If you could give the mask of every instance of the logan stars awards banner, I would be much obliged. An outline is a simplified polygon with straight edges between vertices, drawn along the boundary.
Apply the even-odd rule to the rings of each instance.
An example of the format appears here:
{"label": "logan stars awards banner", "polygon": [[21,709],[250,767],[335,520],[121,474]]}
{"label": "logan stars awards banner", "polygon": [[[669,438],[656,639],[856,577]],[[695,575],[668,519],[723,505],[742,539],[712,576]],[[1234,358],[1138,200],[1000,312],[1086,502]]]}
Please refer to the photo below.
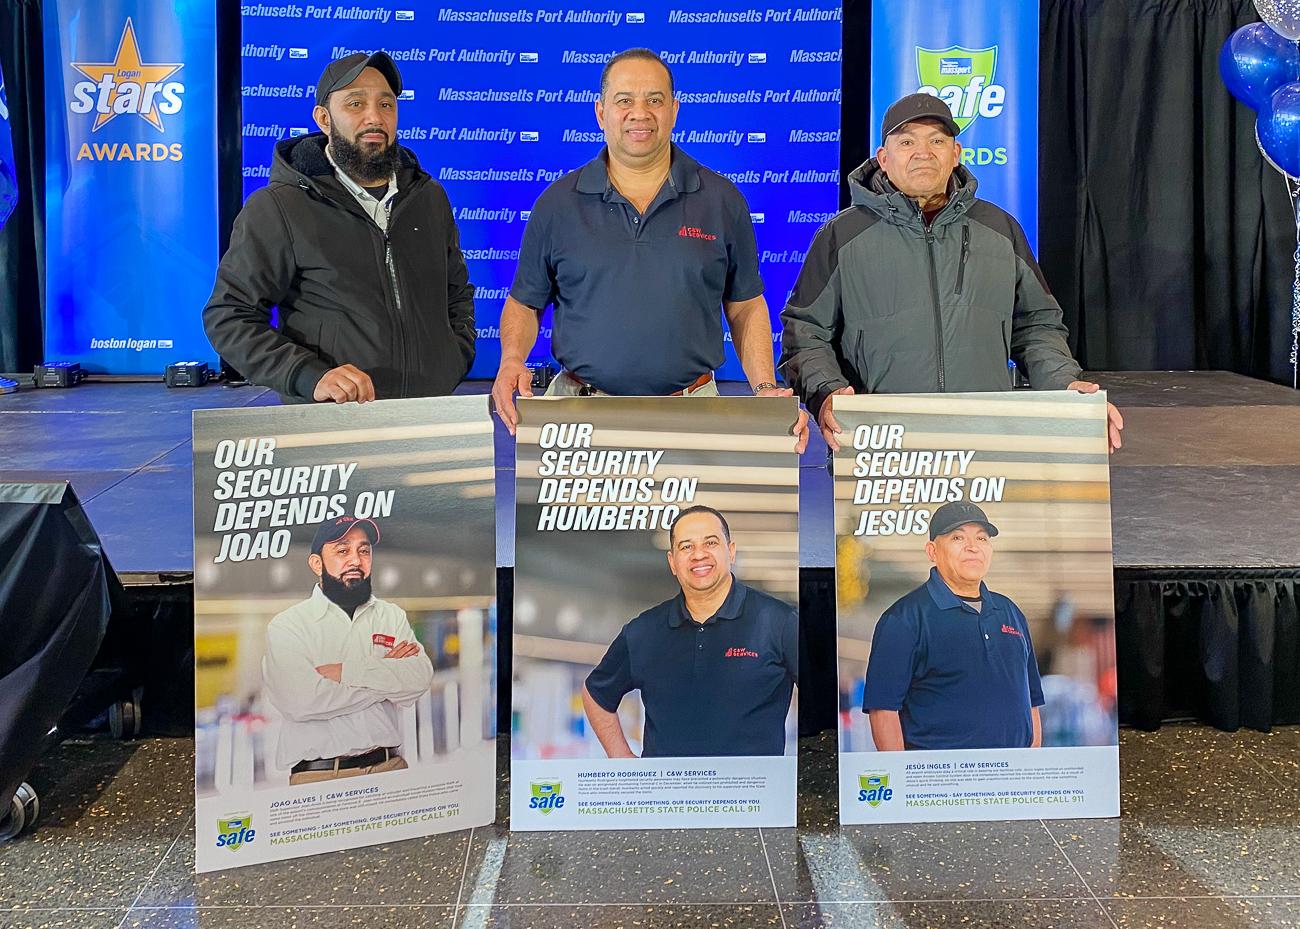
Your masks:
{"label": "logan stars awards banner", "polygon": [[1031,247],[1036,249],[1038,200],[1038,111],[1039,5],[1037,0],[940,0],[923,4],[911,0],[873,0],[871,34],[871,151],[882,143],[877,137],[885,110],[897,98],[920,91],[937,95],[947,103],[959,128],[963,163],[978,181],[978,195],[1009,211],[1023,227]]}
{"label": "logan stars awards banner", "polygon": [[834,414],[843,429],[834,462],[839,681],[840,813],[843,824],[1118,816],[1119,796],[1116,666],[1106,404],[1104,394],[1037,392],[834,397]]}
{"label": "logan stars awards banner", "polygon": [[167,364],[179,360],[216,360],[203,331],[200,311],[210,294],[218,252],[216,140],[216,30],[214,0],[48,0],[44,5],[46,93],[46,258],[47,280],[45,350],[47,359],[79,362],[86,371],[161,375]]}
{"label": "logan stars awards banner", "polygon": [[792,398],[608,398],[522,399],[519,404],[511,780],[511,829],[528,830],[788,826],[795,825],[798,643],[798,468],[791,431],[798,410]]}
{"label": "logan stars awards banner", "polygon": [[490,823],[494,819],[496,647],[493,431],[484,396],[353,404],[203,411],[194,415],[195,591],[196,868],[208,871],[423,836]]}

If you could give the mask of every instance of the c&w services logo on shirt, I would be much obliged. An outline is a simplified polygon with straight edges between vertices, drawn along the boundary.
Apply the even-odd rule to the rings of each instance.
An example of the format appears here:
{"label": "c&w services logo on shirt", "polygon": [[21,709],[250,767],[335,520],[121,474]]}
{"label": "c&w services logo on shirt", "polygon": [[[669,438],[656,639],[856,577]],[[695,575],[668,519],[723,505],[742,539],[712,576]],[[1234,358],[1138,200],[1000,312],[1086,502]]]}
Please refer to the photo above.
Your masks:
{"label": "c&w services logo on shirt", "polygon": [[548,780],[546,781],[530,781],[531,797],[529,803],[529,808],[537,811],[544,815],[548,815],[554,810],[563,809],[565,798],[562,793],[562,782],[558,780]]}
{"label": "c&w services logo on shirt", "polygon": [[251,828],[251,814],[247,813],[233,814],[218,819],[218,833],[216,846],[236,851],[245,844],[251,844],[255,838],[255,830]]}
{"label": "c&w services logo on shirt", "polygon": [[870,807],[877,807],[882,803],[887,802],[893,798],[894,790],[889,787],[889,775],[885,773],[869,773],[859,775],[859,786],[858,801],[867,803]]}

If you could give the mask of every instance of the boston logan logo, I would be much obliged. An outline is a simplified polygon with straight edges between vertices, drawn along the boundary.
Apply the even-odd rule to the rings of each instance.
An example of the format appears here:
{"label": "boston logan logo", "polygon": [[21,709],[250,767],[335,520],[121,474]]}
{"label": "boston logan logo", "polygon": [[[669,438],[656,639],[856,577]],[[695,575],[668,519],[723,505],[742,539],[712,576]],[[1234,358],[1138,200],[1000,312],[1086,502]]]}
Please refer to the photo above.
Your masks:
{"label": "boston logan logo", "polygon": [[557,780],[548,780],[546,781],[530,781],[531,797],[529,803],[529,808],[539,811],[542,815],[547,815],[554,810],[562,809],[566,800],[562,793],[562,782]]}
{"label": "boston logan logo", "polygon": [[998,53],[998,46],[982,49],[968,49],[958,45],[939,50],[916,48],[917,74],[921,85],[919,91],[937,96],[948,105],[958,126],[959,131],[963,131],[979,117],[994,118],[1004,111],[1006,100],[1006,88],[994,82]]}
{"label": "boston logan logo", "polygon": [[875,807],[892,799],[894,791],[889,786],[889,775],[885,773],[869,773],[858,776],[859,784],[858,801],[866,803],[870,806]]}
{"label": "boston logan logo", "polygon": [[69,109],[76,114],[96,113],[91,132],[97,131],[120,115],[137,115],[161,132],[165,131],[162,117],[176,114],[181,110],[185,84],[168,80],[185,65],[181,63],[145,63],[138,45],[132,20],[127,17],[113,60],[109,62],[74,62],[70,66],[90,80],[78,82],[73,88]]}
{"label": "boston logan logo", "polygon": [[246,813],[232,814],[218,820],[218,833],[216,846],[236,851],[245,844],[251,844],[255,838],[255,830],[251,828],[251,814]]}

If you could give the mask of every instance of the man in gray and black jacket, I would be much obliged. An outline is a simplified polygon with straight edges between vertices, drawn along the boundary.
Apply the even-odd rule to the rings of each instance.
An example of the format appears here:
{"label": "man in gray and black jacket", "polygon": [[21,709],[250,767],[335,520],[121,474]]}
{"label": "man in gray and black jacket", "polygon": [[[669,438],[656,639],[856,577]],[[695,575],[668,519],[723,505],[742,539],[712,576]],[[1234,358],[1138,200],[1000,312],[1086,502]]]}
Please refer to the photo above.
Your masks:
{"label": "man in gray and black jacket", "polygon": [[[839,430],[828,401],[831,394],[999,391],[1012,388],[1012,360],[1036,389],[1099,390],[1098,384],[1080,380],[1081,369],[1070,353],[1061,308],[1050,291],[1019,224],[1004,210],[975,196],[976,180],[961,162],[958,128],[946,104],[930,94],[913,94],[895,103],[886,112],[877,156],[848,175],[853,205],[835,216],[816,235],[782,316],[784,330],[781,369],[817,419],[827,443],[836,449]],[[1112,449],[1119,447],[1122,418],[1111,405],[1109,435]]]}
{"label": "man in gray and black jacket", "polygon": [[[237,219],[204,316],[205,329],[216,351],[253,383],[274,388],[286,402],[343,402],[449,394],[466,374],[475,354],[474,287],[469,281],[450,202],[443,188],[421,169],[413,153],[397,144],[397,100],[402,88],[400,74],[386,52],[352,54],[327,66],[316,88],[315,119],[322,132],[277,143],[269,186],[251,195]],[[278,307],[279,328],[271,327],[271,307]]]}

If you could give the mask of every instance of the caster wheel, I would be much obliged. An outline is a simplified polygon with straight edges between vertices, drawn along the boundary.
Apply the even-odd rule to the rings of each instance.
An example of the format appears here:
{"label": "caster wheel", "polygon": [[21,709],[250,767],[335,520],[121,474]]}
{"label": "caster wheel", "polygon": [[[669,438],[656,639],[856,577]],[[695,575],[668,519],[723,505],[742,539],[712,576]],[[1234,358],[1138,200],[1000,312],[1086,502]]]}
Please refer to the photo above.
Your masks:
{"label": "caster wheel", "polygon": [[114,737],[121,740],[130,740],[138,737],[142,729],[142,720],[140,702],[140,693],[137,689],[130,699],[117,702],[109,708],[109,719],[110,729]]}
{"label": "caster wheel", "polygon": [[39,816],[39,800],[33,788],[24,781],[18,787],[10,803],[10,807],[6,815],[0,821],[0,843],[17,838],[20,834],[33,828]]}

